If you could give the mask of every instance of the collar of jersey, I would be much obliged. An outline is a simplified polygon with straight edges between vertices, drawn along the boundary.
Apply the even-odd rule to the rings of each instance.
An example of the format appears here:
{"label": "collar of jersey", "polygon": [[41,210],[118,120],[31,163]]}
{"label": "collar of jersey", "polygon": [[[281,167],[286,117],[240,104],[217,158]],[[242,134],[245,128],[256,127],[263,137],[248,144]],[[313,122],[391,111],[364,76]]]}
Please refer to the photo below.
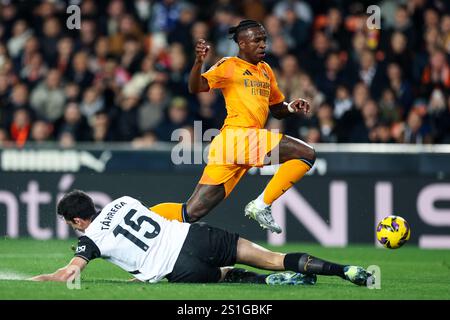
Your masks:
{"label": "collar of jersey", "polygon": [[233,57],[235,58],[240,62],[249,66],[253,68],[258,69],[258,68],[261,64],[263,62],[258,62],[258,64],[256,65],[253,64],[244,60],[245,59],[242,59],[237,56]]}

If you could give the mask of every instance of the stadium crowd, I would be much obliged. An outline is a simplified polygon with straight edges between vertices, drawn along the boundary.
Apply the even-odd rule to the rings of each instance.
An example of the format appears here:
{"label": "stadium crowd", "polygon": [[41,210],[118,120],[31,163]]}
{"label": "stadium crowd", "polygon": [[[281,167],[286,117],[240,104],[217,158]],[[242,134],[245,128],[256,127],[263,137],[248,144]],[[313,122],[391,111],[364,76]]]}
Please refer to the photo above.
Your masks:
{"label": "stadium crowd", "polygon": [[[0,146],[25,146],[30,142],[37,143],[56,142],[62,147],[70,147],[80,142],[129,142],[136,148],[151,146],[157,141],[170,141],[173,130],[183,128],[193,131],[194,120],[202,120],[202,130],[221,127],[226,112],[222,96],[216,91],[194,95],[188,93],[187,79],[194,57],[194,45],[202,37],[211,44],[206,69],[224,56],[234,56],[238,49],[227,33],[229,27],[246,18],[263,22],[268,35],[266,62],[274,69],[280,88],[288,100],[298,97],[309,99],[313,111],[307,116],[295,115],[283,120],[269,119],[267,126],[311,143],[326,142],[385,143],[450,143],[450,5],[444,0],[375,1],[265,0],[182,1],[178,0],[42,1],[18,1],[0,0]],[[375,2],[381,9],[381,29],[368,29],[366,8]],[[70,14],[65,11],[70,4],[77,4],[81,10],[81,30],[69,29],[66,24]]]}

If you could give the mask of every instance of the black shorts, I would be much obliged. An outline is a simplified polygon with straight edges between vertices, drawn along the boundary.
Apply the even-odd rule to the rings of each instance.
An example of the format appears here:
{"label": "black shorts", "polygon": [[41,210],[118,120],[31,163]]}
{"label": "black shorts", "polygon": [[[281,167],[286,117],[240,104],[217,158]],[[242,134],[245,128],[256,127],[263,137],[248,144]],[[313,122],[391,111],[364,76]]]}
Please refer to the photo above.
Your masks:
{"label": "black shorts", "polygon": [[212,227],[205,223],[195,223],[191,225],[188,233],[172,272],[166,276],[169,282],[184,282],[199,283],[218,282],[221,276],[220,267],[229,266],[233,266],[236,262],[238,234],[228,232],[218,228]]}

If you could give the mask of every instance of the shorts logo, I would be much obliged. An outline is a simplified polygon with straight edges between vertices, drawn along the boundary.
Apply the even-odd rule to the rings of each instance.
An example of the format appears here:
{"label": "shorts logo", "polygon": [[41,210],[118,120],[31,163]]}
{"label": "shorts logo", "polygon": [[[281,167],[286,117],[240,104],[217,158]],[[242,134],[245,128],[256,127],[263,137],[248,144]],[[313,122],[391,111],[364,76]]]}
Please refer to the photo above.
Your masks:
{"label": "shorts logo", "polygon": [[82,245],[84,246],[78,246],[76,249],[76,253],[78,253],[85,252],[86,250],[86,245]]}

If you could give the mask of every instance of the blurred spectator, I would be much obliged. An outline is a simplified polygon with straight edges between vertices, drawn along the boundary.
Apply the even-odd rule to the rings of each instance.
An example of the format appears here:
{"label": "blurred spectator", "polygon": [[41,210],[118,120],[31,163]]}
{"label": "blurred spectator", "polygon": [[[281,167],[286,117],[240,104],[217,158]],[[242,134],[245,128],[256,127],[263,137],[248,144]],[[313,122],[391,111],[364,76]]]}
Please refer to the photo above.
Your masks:
{"label": "blurred spectator", "polygon": [[46,79],[40,82],[31,93],[30,100],[31,107],[35,110],[37,115],[51,122],[55,121],[63,114],[65,99],[64,90],[62,85],[60,72],[56,69],[51,69],[48,73]]}
{"label": "blurred spectator", "polygon": [[74,51],[74,44],[72,38],[68,37],[62,37],[57,44],[57,55],[56,59],[52,62],[52,66],[57,69],[62,75],[66,76],[68,75],[68,71],[72,62]]}
{"label": "blurred spectator", "polygon": [[161,123],[156,129],[155,131],[159,139],[163,141],[171,141],[171,137],[173,132],[178,129],[181,129],[187,126],[192,125],[191,119],[189,117],[189,111],[188,107],[187,100],[181,97],[174,97],[170,102],[167,112],[166,116]]}
{"label": "blurred spectator", "polygon": [[266,53],[266,57],[265,60],[271,67],[275,69],[279,69],[282,58],[288,54],[289,52],[289,48],[288,43],[287,43],[285,38],[281,35],[277,35],[272,38],[272,42],[271,49]]}
{"label": "blurred spectator", "polygon": [[407,7],[403,5],[399,5],[395,12],[395,18],[394,25],[386,33],[386,43],[390,38],[392,33],[396,32],[400,32],[404,34],[408,40],[408,48],[413,50],[416,46],[416,35],[413,23],[409,14]]}
{"label": "blurred spectator", "polygon": [[29,142],[34,142],[32,143],[40,144],[48,142],[51,140],[52,129],[52,125],[48,121],[42,120],[38,120],[33,123],[31,130],[31,136]]}
{"label": "blurred spectator", "polygon": [[407,79],[403,77],[401,69],[398,64],[392,63],[387,66],[387,74],[389,86],[393,91],[396,99],[399,103],[399,107],[401,108],[401,115],[404,116],[410,110],[413,100],[413,95],[412,88],[410,83]]}
{"label": "blurred spectator", "polygon": [[363,109],[363,105],[370,99],[370,94],[367,86],[364,83],[360,82],[355,85],[353,92],[353,102],[352,106],[348,111],[344,112],[338,123],[336,128],[338,137],[338,142],[352,142],[352,134],[353,128],[363,121],[361,110]]}
{"label": "blurred spectator", "polygon": [[19,20],[14,23],[12,33],[12,37],[8,40],[7,45],[8,51],[10,56],[13,58],[17,58],[24,47],[26,42],[32,35],[32,30],[28,28],[28,26],[25,20]]}
{"label": "blurred spectator", "polygon": [[62,32],[61,24],[57,17],[51,17],[46,19],[43,26],[43,34],[40,38],[41,49],[43,54],[44,61],[48,64],[52,63],[56,60],[57,52],[57,45]]}
{"label": "blurred spectator", "polygon": [[64,87],[64,91],[67,102],[79,102],[81,91],[80,93],[80,88],[77,84],[73,82],[68,82],[70,83],[66,83]]}
{"label": "blurred spectator", "polygon": [[174,43],[170,46],[169,53],[169,75],[167,83],[167,87],[172,95],[177,96],[189,96],[188,87],[189,69],[187,65],[187,60],[181,44]]}
{"label": "blurred spectator", "polygon": [[221,129],[225,116],[224,111],[225,107],[223,103],[222,99],[220,99],[216,91],[213,90],[208,92],[202,92],[197,94],[198,106],[196,114],[196,120],[202,121],[202,126],[203,132],[209,129]]}
{"label": "blurred spectator", "polygon": [[144,53],[141,44],[138,39],[133,36],[128,36],[124,41],[124,45],[123,52],[120,63],[130,75],[136,72],[140,69],[141,62],[144,56]]}
{"label": "blurred spectator", "polygon": [[322,30],[325,34],[331,41],[331,48],[334,50],[344,50],[350,46],[350,36],[344,26],[342,14],[341,10],[336,7],[329,8],[326,16],[322,17],[322,25],[318,24],[321,22],[319,17],[317,22],[318,22],[316,27]]}
{"label": "blurred spectator", "polygon": [[304,21],[310,25],[313,21],[313,14],[312,10],[310,6],[306,1],[298,0],[283,0],[278,2],[273,9],[274,14],[281,19],[284,15],[286,11],[290,8],[295,11],[296,15]]}
{"label": "blurred spectator", "polygon": [[59,136],[58,143],[60,147],[65,148],[70,148],[75,146],[76,145],[76,141],[74,137],[71,133],[66,131],[67,132],[64,132]]}
{"label": "blurred spectator", "polygon": [[325,70],[324,70],[316,75],[315,82],[318,88],[325,96],[328,101],[334,101],[336,89],[339,84],[345,84],[347,80],[344,75],[342,68],[343,64],[339,57],[338,53],[330,53],[326,59]]}
{"label": "blurred spectator", "polygon": [[320,143],[321,141],[321,134],[319,129],[315,127],[311,127],[307,129],[307,131],[306,135],[304,139],[306,143],[311,144]]}
{"label": "blurred spectator", "polygon": [[9,39],[12,35],[12,31],[14,23],[17,19],[17,9],[15,4],[11,2],[5,2],[2,6],[2,10],[0,10],[0,15],[2,23],[4,27],[4,36],[3,34],[4,39],[1,40]]}
{"label": "blurred spectator", "polygon": [[116,140],[115,134],[111,127],[111,122],[108,114],[104,111],[100,111],[95,114],[94,119],[92,125],[92,138],[94,142],[111,142]]}
{"label": "blurred spectator", "polygon": [[111,33],[109,38],[110,52],[112,54],[118,56],[122,54],[125,40],[129,37],[134,37],[137,41],[141,43],[143,41],[144,35],[139,25],[136,20],[134,20],[133,16],[129,14],[125,14],[120,16],[119,20],[118,31],[115,33]]}
{"label": "blurred spectator", "polygon": [[68,76],[69,80],[78,84],[81,88],[83,90],[91,85],[94,78],[94,76],[88,69],[88,56],[87,52],[79,51],[74,56],[72,63],[72,67],[70,71]]}
{"label": "blurred spectator", "polygon": [[35,36],[30,36],[26,41],[24,45],[23,49],[20,53],[14,60],[14,66],[16,71],[20,71],[25,67],[31,63],[31,60],[33,56],[37,53],[39,53],[40,48],[40,44],[38,38]]}
{"label": "blurred spectator", "polygon": [[[81,113],[78,104],[75,102],[69,102],[66,107],[63,116],[55,122],[55,127],[54,131],[56,139],[60,141],[68,139],[68,133],[72,139],[76,141],[87,141],[91,139],[90,129],[86,119]],[[65,136],[65,138],[61,137]]]}
{"label": "blurred spectator", "polygon": [[295,48],[295,51],[298,52],[304,51],[308,43],[310,36],[310,24],[301,19],[297,14],[293,8],[294,7],[288,7],[282,19],[284,23],[283,29],[285,30],[292,40],[291,47]]}
{"label": "blurred spectator", "polygon": [[409,79],[412,75],[412,71],[411,67],[413,63],[412,55],[411,51],[407,47],[408,40],[404,34],[400,32],[393,32],[390,41],[390,46],[386,54],[386,61],[389,62],[398,64],[401,68],[402,74]]}
{"label": "blurred spectator", "polygon": [[9,117],[11,116],[8,104],[9,96],[11,91],[11,87],[9,82],[7,76],[0,74],[0,127],[7,127],[8,121],[10,121]]}
{"label": "blurred spectator", "polygon": [[175,23],[175,28],[168,32],[168,36],[167,36],[169,44],[176,43],[180,43],[184,48],[185,52],[191,52],[194,48],[193,44],[193,40],[191,36],[191,30],[196,20],[196,8],[192,5],[187,5],[182,7],[180,12],[179,19]]}
{"label": "blurred spectator", "polygon": [[319,108],[317,115],[318,121],[318,125],[320,132],[320,142],[333,143],[337,142],[336,125],[335,120],[333,116],[333,110],[330,104],[324,102]]}
{"label": "blurred spectator", "polygon": [[295,41],[291,34],[287,30],[283,28],[282,20],[274,15],[268,15],[264,21],[264,26],[266,30],[268,38],[266,45],[268,52],[272,52],[276,51],[277,44],[274,44],[275,39],[279,37],[283,40],[287,48],[293,48],[295,45]]}
{"label": "blurred spectator", "polygon": [[353,104],[352,100],[351,95],[347,86],[341,84],[336,88],[336,92],[334,102],[334,116],[336,119],[340,119],[344,113],[351,109]]}
{"label": "blurred spectator", "polygon": [[436,50],[431,55],[429,64],[425,68],[422,75],[421,83],[425,89],[425,95],[429,96],[433,88],[437,87],[445,89],[450,91],[450,67],[445,52],[441,50]]}
{"label": "blurred spectator", "polygon": [[361,112],[362,118],[362,122],[357,123],[353,128],[351,132],[351,142],[367,143],[375,141],[375,132],[376,126],[379,120],[379,110],[378,106],[374,100],[368,100],[363,106]]}
{"label": "blurred spectator", "polygon": [[219,6],[214,12],[213,19],[214,27],[212,31],[212,40],[214,40],[216,49],[219,56],[233,56],[237,54],[238,48],[234,41],[230,41],[229,37],[228,30],[233,25],[234,21],[234,16],[232,8],[228,6]]}
{"label": "blurred spectator", "polygon": [[28,109],[30,108],[28,99],[29,97],[29,93],[28,89],[26,85],[22,83],[18,83],[12,88],[12,92],[10,98],[7,108],[9,108],[12,112],[16,109],[23,108]]}
{"label": "blurred spectator", "polygon": [[99,72],[103,67],[107,60],[109,53],[109,42],[107,37],[99,37],[95,43],[95,54],[91,55],[89,58],[89,70],[90,70],[95,73]]}
{"label": "blurred spectator", "polygon": [[382,87],[386,81],[385,76],[385,72],[382,65],[376,61],[374,53],[367,49],[362,52],[358,72],[358,81],[362,81],[369,87],[372,97],[379,98],[381,93]]}
{"label": "blurred spectator", "polygon": [[428,113],[430,117],[430,120],[435,143],[450,143],[450,95],[448,95],[446,100],[444,93],[439,89],[435,89],[431,95],[430,102],[428,108]]}
{"label": "blurred spectator", "polygon": [[328,54],[330,50],[330,43],[327,37],[324,32],[317,31],[313,36],[312,43],[312,47],[308,46],[308,50],[304,53],[300,61],[300,65],[302,69],[306,70],[310,75],[315,75],[319,73],[324,71],[325,62]]}
{"label": "blurred spectator", "polygon": [[3,128],[0,125],[0,147],[11,147],[12,145],[10,140],[8,134],[7,130]]}
{"label": "blurred spectator", "polygon": [[88,19],[84,18],[86,19],[82,19],[81,24],[80,36],[78,40],[76,45],[79,51],[80,50],[85,51],[91,53],[93,53],[94,48],[95,48],[97,37],[97,26],[94,20]]}
{"label": "blurred spectator", "polygon": [[393,90],[389,88],[383,90],[381,98],[379,101],[380,111],[380,118],[385,121],[389,123],[400,121],[403,115],[404,109],[399,106]]}
{"label": "blurred spectator", "polygon": [[372,142],[377,143],[395,143],[395,139],[393,137],[391,133],[391,128],[388,122],[384,121],[379,121],[376,125],[372,133]]}
{"label": "blurred spectator", "polygon": [[83,98],[80,105],[80,110],[81,112],[88,120],[90,123],[93,119],[93,116],[98,112],[103,110],[104,108],[104,101],[102,96],[100,96],[99,92],[97,89],[93,88],[88,88],[84,93]]}
{"label": "blurred spectator", "polygon": [[30,59],[29,64],[25,65],[23,69],[21,70],[20,74],[20,78],[32,89],[40,80],[44,78],[46,74],[48,69],[43,60],[42,55],[38,52],[36,52],[31,55]]}
{"label": "blurred spectator", "polygon": [[116,114],[114,124],[117,136],[117,141],[130,141],[139,136],[138,115],[138,105],[139,99],[135,96],[125,96],[121,98],[118,105],[119,107]]}
{"label": "blurred spectator", "polygon": [[409,113],[406,124],[404,130],[403,139],[402,143],[419,144],[424,144],[432,142],[431,137],[429,130],[425,124],[423,119],[417,111],[414,110]]}
{"label": "blurred spectator", "polygon": [[154,3],[152,13],[152,17],[149,21],[149,30],[152,32],[169,32],[173,30],[176,25],[176,21],[179,19],[181,12],[184,3],[178,0],[162,0]]}
{"label": "blurred spectator", "polygon": [[442,46],[444,50],[445,50],[447,54],[450,54],[450,13],[442,16],[440,27],[440,33],[442,40]]}
{"label": "blurred spectator", "polygon": [[153,82],[147,90],[146,98],[143,104],[139,107],[138,114],[138,126],[140,131],[144,132],[155,129],[163,119],[165,110],[167,107],[169,99],[163,85],[157,82]]}
{"label": "blurred spectator", "polygon": [[131,95],[140,96],[144,90],[152,81],[156,81],[159,75],[154,69],[154,59],[150,56],[146,56],[142,61],[140,71],[135,73],[130,80],[124,85],[123,90],[123,95]]}
{"label": "blurred spectator", "polygon": [[16,146],[20,147],[24,146],[29,138],[29,136],[32,124],[31,117],[28,110],[23,108],[18,108],[20,109],[15,110],[13,114],[13,120],[10,126],[10,136],[12,140],[16,145]]}
{"label": "blurred spectator", "polygon": [[152,8],[152,2],[154,1],[148,0],[135,0],[134,3],[134,9],[141,23],[141,25],[145,26],[145,23],[151,18]]}
{"label": "blurred spectator", "polygon": [[299,91],[303,89],[300,84],[300,81],[302,74],[299,68],[298,62],[296,56],[291,54],[288,54],[283,57],[281,61],[279,71],[277,77],[278,86],[285,96],[286,100],[290,101],[295,98],[301,96]]}

